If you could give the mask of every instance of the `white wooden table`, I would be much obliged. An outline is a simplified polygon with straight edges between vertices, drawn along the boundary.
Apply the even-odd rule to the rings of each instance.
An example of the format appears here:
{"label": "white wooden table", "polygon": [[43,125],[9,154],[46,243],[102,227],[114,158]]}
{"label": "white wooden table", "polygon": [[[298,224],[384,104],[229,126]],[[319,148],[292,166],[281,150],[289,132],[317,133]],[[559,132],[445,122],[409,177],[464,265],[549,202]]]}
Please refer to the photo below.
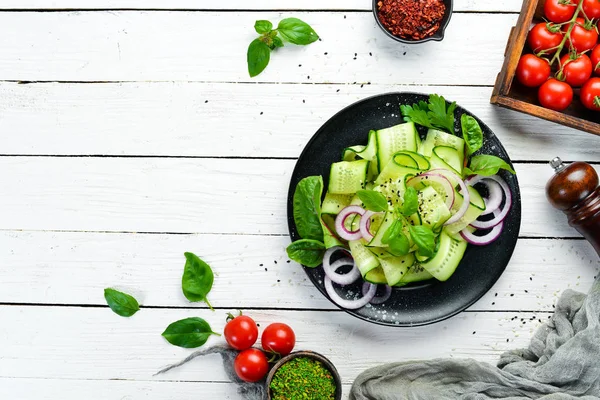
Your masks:
{"label": "white wooden table", "polygon": [[[231,0],[227,2],[184,0],[5,0],[0,3],[0,373],[0,399],[237,399],[236,388],[226,377],[217,356],[199,360],[160,377],[152,377],[161,367],[185,357],[190,351],[169,345],[160,335],[168,324],[183,317],[200,316],[221,330],[228,310],[242,309],[262,325],[281,320],[296,328],[298,349],[311,349],[327,355],[339,368],[346,393],[358,372],[382,362],[437,357],[469,357],[494,363],[503,351],[525,345],[535,328],[548,318],[559,293],[567,287],[587,291],[600,266],[594,251],[545,200],[544,184],[552,172],[545,162],[559,154],[563,159],[600,163],[600,138],[489,105],[491,88],[500,69],[508,33],[516,21],[521,4],[519,0],[457,0],[444,42],[406,47],[390,40],[376,27],[368,0]],[[344,106],[369,95],[404,90],[439,93],[474,112],[494,130],[515,162],[522,191],[523,214],[521,235],[511,262],[494,288],[471,308],[449,320],[425,327],[401,329],[368,324],[337,309],[312,286],[297,263],[287,263],[286,197],[290,175],[300,151],[319,126]],[[311,23],[323,40],[306,47],[289,46],[274,54],[267,70],[256,79],[248,78],[245,59],[256,18],[277,21],[292,15]],[[217,312],[186,301],[179,289],[185,251],[195,252],[212,266],[217,276],[210,298]],[[135,295],[144,307],[129,320],[116,316],[106,306],[102,289],[111,285]]]}

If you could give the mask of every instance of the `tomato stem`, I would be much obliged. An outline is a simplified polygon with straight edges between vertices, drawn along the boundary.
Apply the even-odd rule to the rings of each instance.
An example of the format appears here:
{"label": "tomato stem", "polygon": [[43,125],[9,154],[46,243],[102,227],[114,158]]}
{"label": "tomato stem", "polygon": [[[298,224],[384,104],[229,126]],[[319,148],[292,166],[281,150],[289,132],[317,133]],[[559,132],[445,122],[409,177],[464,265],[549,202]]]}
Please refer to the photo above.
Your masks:
{"label": "tomato stem", "polygon": [[560,54],[574,27],[576,23],[576,20],[583,8],[583,1],[580,1],[578,4],[573,16],[569,22],[569,27],[563,37],[560,44],[556,47],[556,51],[553,57],[551,58],[550,63],[551,66],[560,59]]}
{"label": "tomato stem", "polygon": [[593,103],[595,107],[600,109],[600,96],[595,96],[593,100]]}

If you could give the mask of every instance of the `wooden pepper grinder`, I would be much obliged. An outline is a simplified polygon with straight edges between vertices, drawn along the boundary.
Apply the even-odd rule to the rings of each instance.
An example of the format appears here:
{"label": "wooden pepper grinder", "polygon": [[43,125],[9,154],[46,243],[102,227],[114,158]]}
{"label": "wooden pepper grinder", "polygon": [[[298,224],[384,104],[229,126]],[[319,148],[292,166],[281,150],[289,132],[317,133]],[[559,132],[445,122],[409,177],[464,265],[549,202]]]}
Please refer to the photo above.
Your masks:
{"label": "wooden pepper grinder", "polygon": [[598,175],[592,166],[583,162],[575,162],[569,165],[564,165],[561,159],[557,157],[550,162],[556,173],[548,182],[546,186],[546,194],[549,201],[554,207],[561,210],[567,215],[569,224],[580,232],[592,245],[600,256],[600,188]]}

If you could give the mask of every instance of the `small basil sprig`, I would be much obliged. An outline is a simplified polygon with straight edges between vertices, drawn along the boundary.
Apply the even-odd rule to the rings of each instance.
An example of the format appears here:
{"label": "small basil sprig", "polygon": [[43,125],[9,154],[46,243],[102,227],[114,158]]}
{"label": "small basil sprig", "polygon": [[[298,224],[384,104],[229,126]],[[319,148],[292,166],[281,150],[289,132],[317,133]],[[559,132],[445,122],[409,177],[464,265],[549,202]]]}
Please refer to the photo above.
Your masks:
{"label": "small basil sprig", "polygon": [[483,144],[483,133],[481,128],[476,119],[464,113],[461,117],[461,126],[463,137],[467,146],[467,152],[469,156],[471,155],[481,148]]}
{"label": "small basil sprig", "polygon": [[400,206],[400,211],[403,215],[408,217],[412,215],[418,211],[418,205],[419,207],[418,199],[418,195],[416,189],[412,187],[408,187],[405,192],[403,198],[403,203],[401,207]]}
{"label": "small basil sprig", "polygon": [[435,253],[435,236],[431,228],[427,226],[423,225],[417,225],[415,226],[409,226],[409,230],[411,237],[417,246],[420,254],[427,257],[432,257]]}
{"label": "small basil sprig", "polygon": [[193,348],[201,346],[206,343],[206,342],[211,335],[221,336],[219,333],[213,332],[209,324],[204,319],[197,317],[191,317],[171,323],[161,335],[170,343],[176,346],[187,348]]}
{"label": "small basil sprig", "polygon": [[139,309],[139,304],[137,300],[130,295],[116,290],[111,288],[105,288],[104,291],[104,296],[109,306],[113,312],[120,316],[125,317],[129,317],[135,314]]}
{"label": "small basil sprig", "polygon": [[296,45],[306,45],[314,42],[320,38],[312,27],[303,21],[297,18],[286,18],[279,22],[277,29],[273,29],[272,22],[265,20],[259,20],[255,22],[255,31],[261,35],[250,43],[247,53],[248,70],[250,77],[258,76],[267,66],[270,60],[270,52],[276,48],[285,46],[282,39]]}
{"label": "small basil sprig", "polygon": [[376,212],[380,212],[387,211],[388,207],[388,203],[385,196],[379,192],[372,190],[358,190],[357,194],[366,209],[372,211]]}
{"label": "small basil sprig", "polygon": [[464,168],[463,173],[465,176],[478,174],[477,175],[489,176],[494,175],[498,173],[500,169],[506,170],[513,174],[516,173],[512,167],[506,162],[502,159],[498,157],[491,155],[478,155],[472,157],[469,164],[469,168]]}
{"label": "small basil sprig", "polygon": [[288,256],[290,259],[308,267],[314,268],[318,266],[322,263],[324,254],[326,249],[324,244],[320,241],[309,239],[300,239],[290,244],[286,249]]}
{"label": "small basil sprig", "polygon": [[214,275],[212,270],[208,264],[207,264],[194,254],[189,252],[184,253],[186,260],[184,271],[182,278],[182,289],[183,293],[188,300],[192,302],[197,302],[202,301],[206,303],[210,309],[214,311],[207,298],[207,296],[212,287],[214,279]]}

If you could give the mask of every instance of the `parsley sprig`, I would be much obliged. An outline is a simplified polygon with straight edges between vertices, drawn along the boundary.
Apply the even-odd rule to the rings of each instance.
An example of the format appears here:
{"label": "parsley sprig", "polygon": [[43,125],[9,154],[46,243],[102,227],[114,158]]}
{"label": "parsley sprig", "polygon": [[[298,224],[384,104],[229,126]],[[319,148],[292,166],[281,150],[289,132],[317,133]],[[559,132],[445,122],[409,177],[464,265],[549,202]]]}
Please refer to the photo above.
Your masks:
{"label": "parsley sprig", "polygon": [[400,108],[405,121],[415,123],[433,129],[442,129],[454,134],[454,113],[456,106],[456,102],[451,103],[448,107],[444,97],[436,94],[431,94],[428,102],[420,101],[412,105],[401,105]]}

